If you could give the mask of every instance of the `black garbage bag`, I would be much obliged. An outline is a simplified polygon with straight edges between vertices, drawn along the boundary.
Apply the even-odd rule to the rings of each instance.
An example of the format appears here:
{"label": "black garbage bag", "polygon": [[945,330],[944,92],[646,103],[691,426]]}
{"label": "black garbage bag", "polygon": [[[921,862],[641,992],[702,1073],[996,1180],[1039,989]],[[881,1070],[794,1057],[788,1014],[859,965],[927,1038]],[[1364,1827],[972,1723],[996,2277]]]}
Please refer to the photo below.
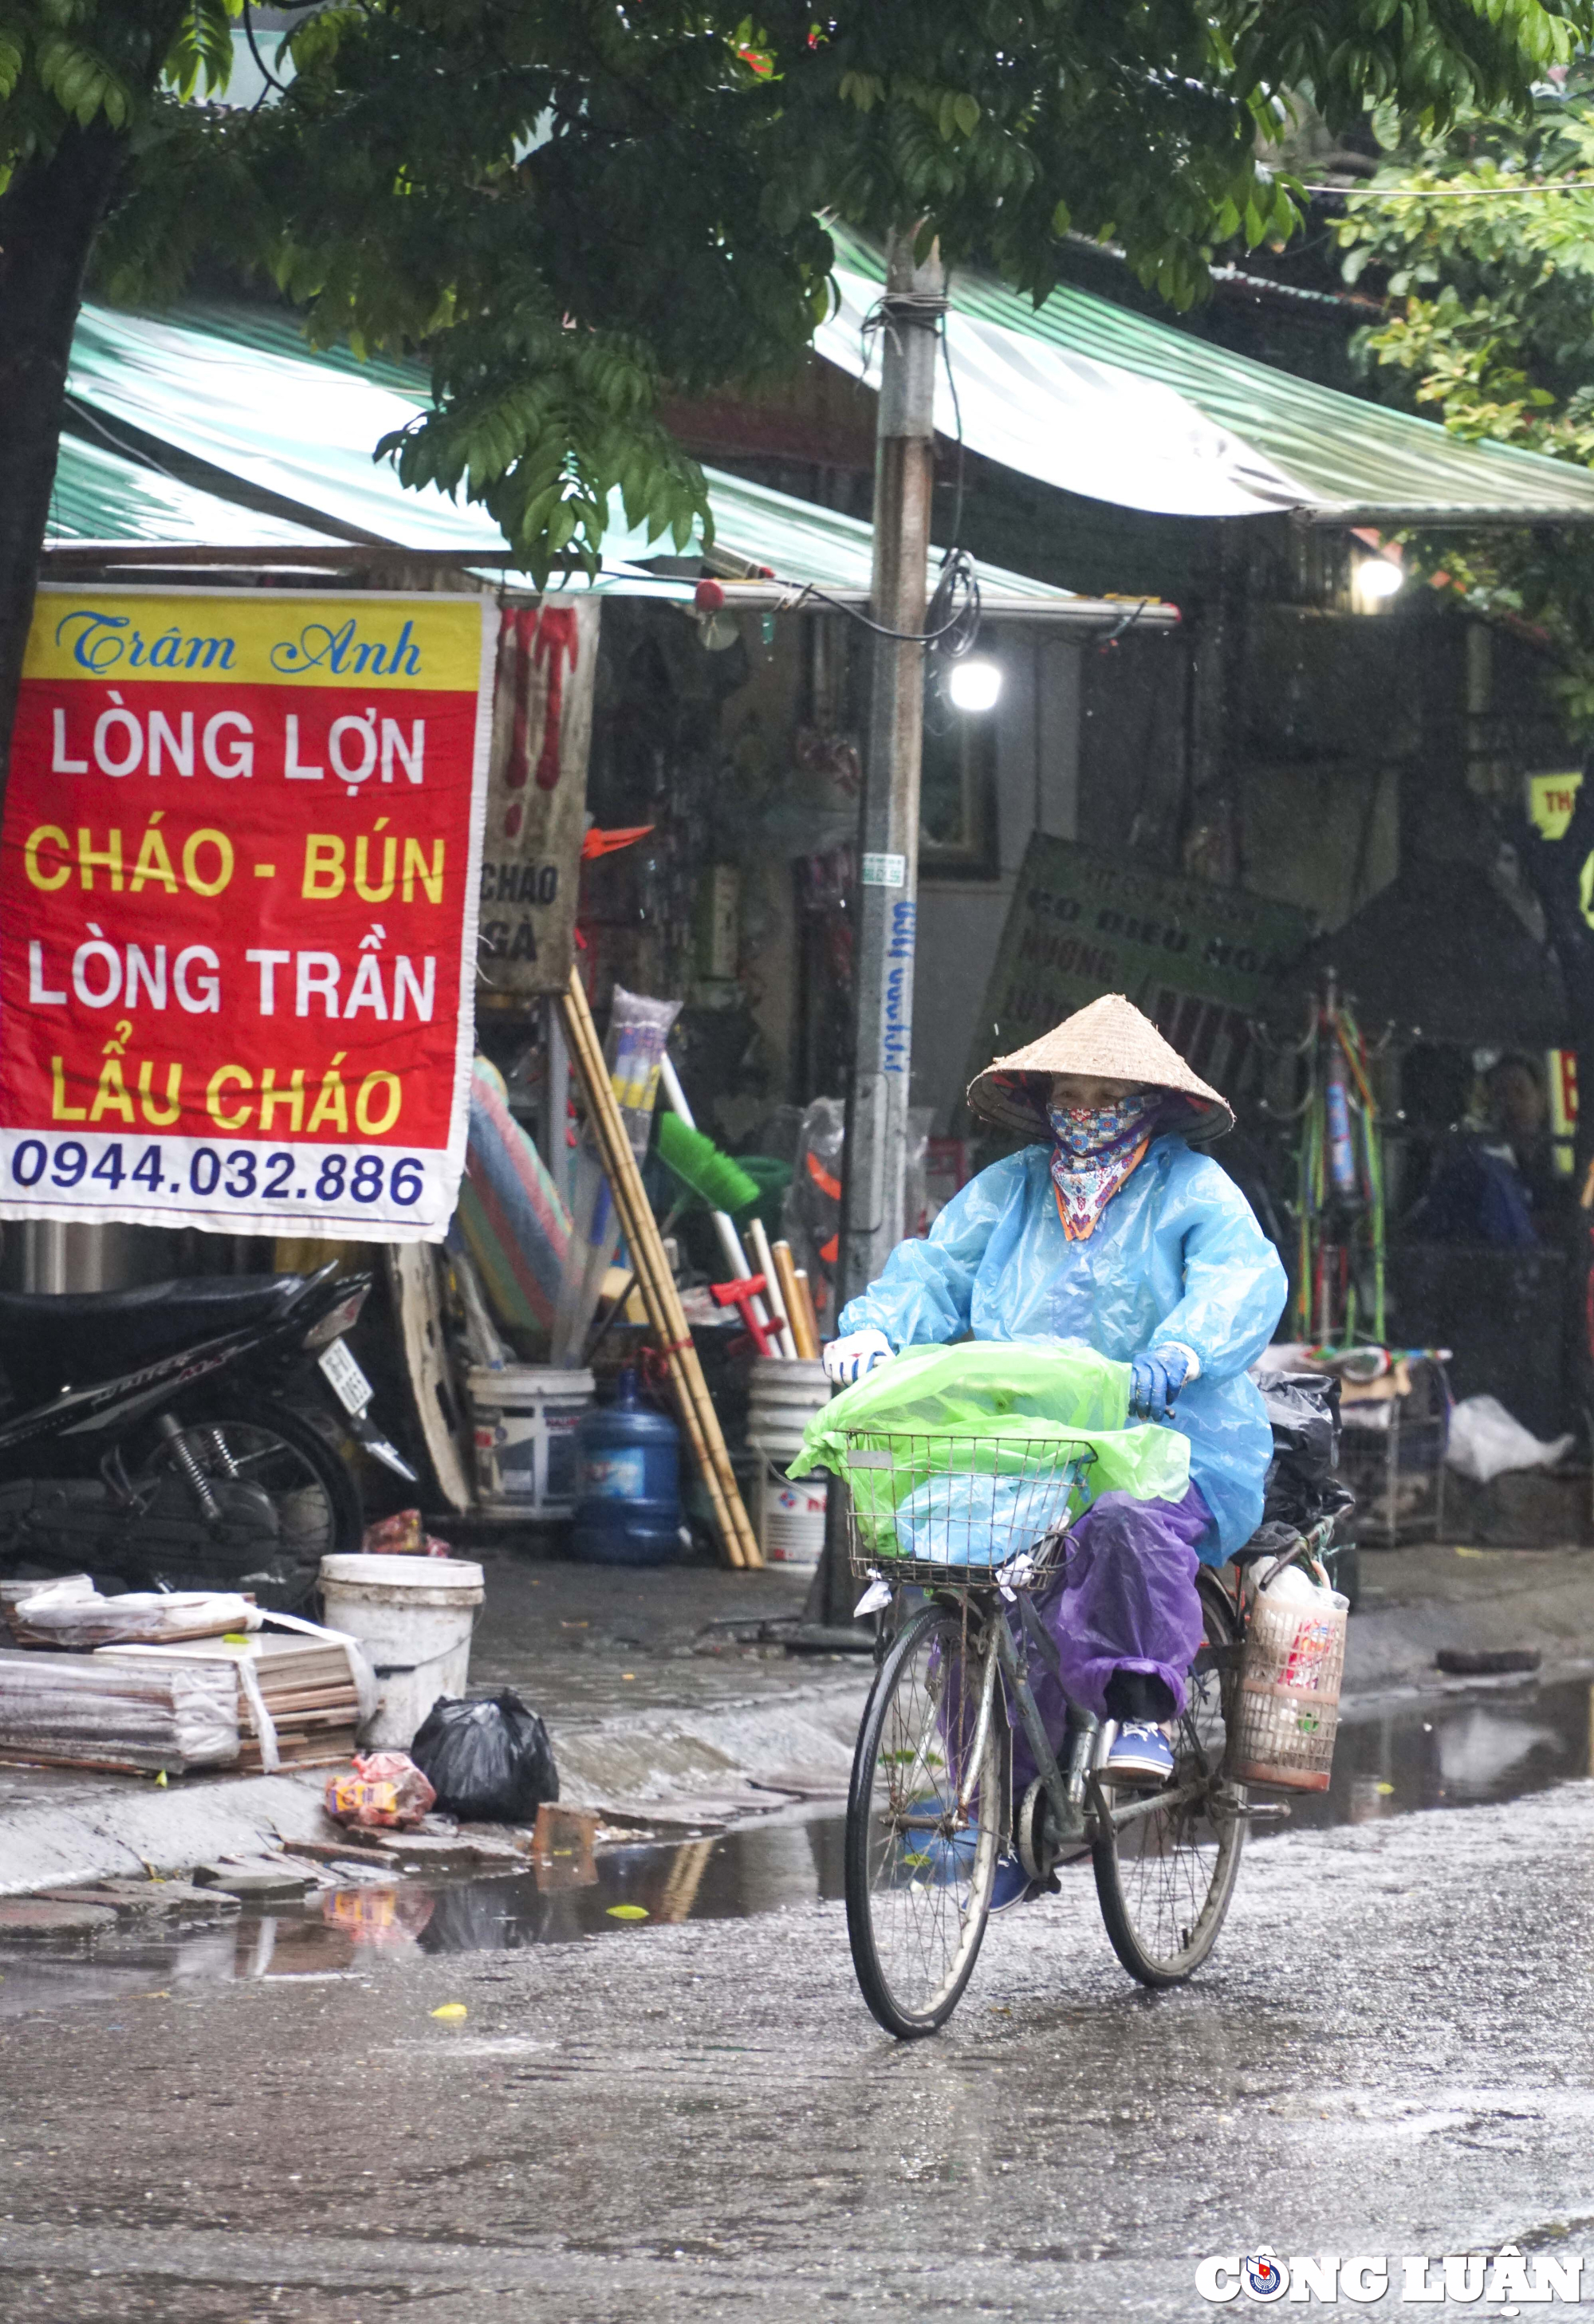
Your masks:
{"label": "black garbage bag", "polygon": [[465,1821],[530,1823],[542,1803],[557,1801],[560,1788],[551,1745],[544,1721],[507,1689],[495,1696],[481,1699],[438,1699],[410,1746],[410,1759],[425,1773],[436,1791],[438,1807]]}
{"label": "black garbage bag", "polygon": [[1265,1379],[1261,1390],[1274,1440],[1274,1452],[1265,1479],[1264,1519],[1303,1530],[1353,1505],[1354,1496],[1337,1476],[1341,1381],[1331,1374],[1275,1374]]}

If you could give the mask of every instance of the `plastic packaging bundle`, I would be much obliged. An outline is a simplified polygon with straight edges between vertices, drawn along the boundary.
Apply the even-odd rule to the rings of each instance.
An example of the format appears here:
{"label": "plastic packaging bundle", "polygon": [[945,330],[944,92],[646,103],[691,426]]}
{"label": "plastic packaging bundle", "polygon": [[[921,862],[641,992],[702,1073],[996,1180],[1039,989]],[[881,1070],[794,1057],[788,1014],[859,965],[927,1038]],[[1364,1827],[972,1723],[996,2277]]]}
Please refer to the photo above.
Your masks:
{"label": "plastic packaging bundle", "polygon": [[419,1508],[410,1508],[367,1526],[361,1543],[361,1554],[419,1556],[440,1560],[452,1560],[455,1551],[446,1540],[427,1532]]}
{"label": "plastic packaging bundle", "polygon": [[1451,1468],[1484,1485],[1504,1472],[1553,1467],[1571,1448],[1576,1439],[1570,1434],[1543,1443],[1524,1427],[1497,1398],[1480,1394],[1460,1401],[1451,1413],[1445,1461]]}
{"label": "plastic packaging bundle", "polygon": [[449,1231],[450,1245],[474,1260],[497,1323],[510,1330],[541,1334],[552,1329],[569,1262],[573,1222],[563,1196],[530,1137],[510,1112],[503,1079],[485,1059],[477,1057],[473,1065],[469,1140],[459,1207]]}
{"label": "plastic packaging bundle", "polygon": [[161,1660],[130,1667],[91,1655],[26,1652],[0,1654],[0,1748],[12,1755],[52,1762],[154,1772],[235,1765],[240,1751],[236,1683],[228,1665]]}
{"label": "plastic packaging bundle", "polygon": [[1024,1548],[1050,1531],[1064,1513],[1066,1499],[1060,1476],[1020,1474],[964,1474],[926,1479],[893,1509],[891,1525],[899,1555],[953,1566],[1000,1562],[1006,1550]]}
{"label": "plastic packaging bundle", "polygon": [[[1109,1491],[1177,1502],[1189,1486],[1189,1443],[1174,1429],[1128,1424],[1129,1365],[1100,1355],[1082,1341],[973,1342],[908,1351],[880,1365],[813,1416],[789,1475],[797,1479],[822,1466],[847,1477],[863,1553],[882,1557],[908,1555],[941,1562],[977,1563],[976,1519],[1021,1526],[1036,1493],[1057,1499],[1052,1480],[1059,1460],[1074,1448],[1092,1455],[1073,1514]],[[967,1499],[953,1509],[944,1479],[967,1480]],[[847,1456],[873,1448],[889,1453],[887,1462],[857,1464]]]}
{"label": "plastic packaging bundle", "polygon": [[387,1751],[355,1757],[349,1769],[330,1778],[324,1799],[327,1814],[338,1823],[357,1828],[415,1829],[436,1803],[436,1794],[426,1775],[403,1751]]}
{"label": "plastic packaging bundle", "polygon": [[159,1645],[243,1632],[260,1627],[261,1614],[245,1598],[232,1592],[143,1592],[104,1598],[85,1576],[40,1584],[36,1593],[11,1600],[8,1623],[17,1645],[87,1651],[108,1645]]}
{"label": "plastic packaging bundle", "polygon": [[440,1807],[465,1821],[530,1823],[541,1804],[558,1799],[558,1777],[545,1723],[511,1690],[480,1700],[439,1698],[412,1741],[411,1754],[434,1787]]}
{"label": "plastic packaging bundle", "polygon": [[[557,1370],[578,1366],[594,1315],[605,1272],[613,1260],[620,1239],[620,1223],[590,1122],[577,1156],[574,1210],[576,1224],[567,1257],[554,1329],[551,1361]],[[647,1157],[661,1062],[668,1038],[682,1004],[640,997],[615,985],[604,1054],[613,1091],[639,1168]]]}

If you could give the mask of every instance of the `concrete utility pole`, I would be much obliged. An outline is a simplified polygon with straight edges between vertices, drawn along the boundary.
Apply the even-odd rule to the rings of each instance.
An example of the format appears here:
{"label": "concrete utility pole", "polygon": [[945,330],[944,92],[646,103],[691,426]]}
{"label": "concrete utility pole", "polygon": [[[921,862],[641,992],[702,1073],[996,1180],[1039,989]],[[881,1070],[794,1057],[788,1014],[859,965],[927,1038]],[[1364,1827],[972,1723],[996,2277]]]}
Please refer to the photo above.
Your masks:
{"label": "concrete utility pole", "polygon": [[[904,1233],[903,1196],[911,1053],[925,648],[876,636],[861,816],[861,856],[853,1000],[854,1065],[848,1093],[838,1288],[843,1302],[864,1289]],[[887,629],[917,634],[925,629],[934,467],[934,388],[945,279],[937,247],[916,265],[910,228],[889,237],[881,331],[882,373],[877,419],[871,613]]]}

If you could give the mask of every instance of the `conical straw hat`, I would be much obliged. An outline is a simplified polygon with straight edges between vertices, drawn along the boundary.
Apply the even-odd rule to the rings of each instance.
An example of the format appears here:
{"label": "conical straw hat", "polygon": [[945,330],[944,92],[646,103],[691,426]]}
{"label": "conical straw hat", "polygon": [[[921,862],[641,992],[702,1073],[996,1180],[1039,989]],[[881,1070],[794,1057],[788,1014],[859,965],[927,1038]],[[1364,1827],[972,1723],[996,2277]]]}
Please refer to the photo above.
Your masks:
{"label": "conical straw hat", "polygon": [[1050,1077],[1064,1073],[1174,1092],[1192,1102],[1184,1134],[1200,1139],[1222,1135],[1234,1126],[1234,1113],[1221,1095],[1199,1078],[1138,1008],[1119,993],[1098,998],[1029,1046],[996,1060],[971,1084],[966,1096],[972,1111],[999,1126],[1031,1138],[1050,1138],[1047,1108]]}

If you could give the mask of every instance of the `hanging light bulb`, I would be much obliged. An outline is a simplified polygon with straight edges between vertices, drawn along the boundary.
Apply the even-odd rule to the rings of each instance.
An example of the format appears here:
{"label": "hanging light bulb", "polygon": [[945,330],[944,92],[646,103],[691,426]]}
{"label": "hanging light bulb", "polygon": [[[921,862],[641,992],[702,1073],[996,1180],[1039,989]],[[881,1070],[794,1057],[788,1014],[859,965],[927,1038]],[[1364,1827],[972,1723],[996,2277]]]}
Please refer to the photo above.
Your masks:
{"label": "hanging light bulb", "polygon": [[1003,684],[1000,665],[989,656],[974,653],[953,661],[946,671],[945,688],[948,699],[955,709],[969,714],[982,714],[993,709]]}
{"label": "hanging light bulb", "polygon": [[1400,567],[1382,555],[1359,558],[1353,576],[1353,595],[1365,601],[1380,602],[1392,598],[1403,586],[1405,576]]}

